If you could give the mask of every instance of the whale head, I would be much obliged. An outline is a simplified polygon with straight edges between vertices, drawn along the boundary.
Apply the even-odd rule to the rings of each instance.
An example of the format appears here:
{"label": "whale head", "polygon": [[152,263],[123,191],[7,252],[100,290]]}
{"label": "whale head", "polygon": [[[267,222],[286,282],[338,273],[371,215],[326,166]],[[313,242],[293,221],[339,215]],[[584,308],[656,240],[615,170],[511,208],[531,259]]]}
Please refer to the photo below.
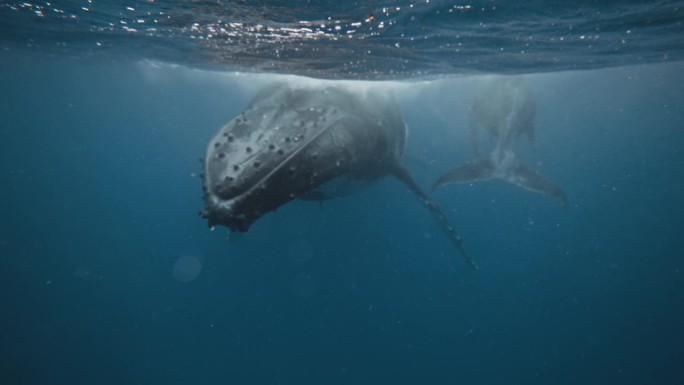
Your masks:
{"label": "whale head", "polygon": [[[305,88],[299,89],[281,85],[263,90],[245,111],[221,128],[209,142],[203,162],[203,181],[205,208],[200,214],[208,220],[209,226],[223,225],[234,231],[247,231],[252,223],[265,214],[296,198],[321,196],[319,188],[327,182],[344,175],[359,179],[373,179],[386,172],[382,163],[396,156],[392,151],[403,145],[403,137],[393,141],[382,128],[404,123],[397,114],[398,122],[389,122],[394,115],[366,108],[363,100],[347,91],[333,87],[315,89]],[[363,176],[354,175],[354,167],[364,163]]]}

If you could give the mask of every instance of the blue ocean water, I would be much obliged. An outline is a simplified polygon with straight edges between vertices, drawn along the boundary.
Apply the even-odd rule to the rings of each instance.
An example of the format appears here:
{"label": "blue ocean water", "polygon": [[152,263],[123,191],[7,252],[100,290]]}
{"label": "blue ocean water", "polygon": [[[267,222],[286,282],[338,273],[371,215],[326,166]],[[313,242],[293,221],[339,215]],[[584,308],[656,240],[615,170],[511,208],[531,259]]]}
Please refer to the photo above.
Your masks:
{"label": "blue ocean water", "polygon": [[[0,197],[0,381],[4,384],[122,384],[175,383],[299,384],[452,383],[579,384],[681,384],[684,380],[684,267],[681,219],[684,215],[684,70],[681,2],[580,2],[572,8],[559,2],[414,2],[297,2],[110,2],[0,3]],[[426,190],[445,170],[472,159],[467,127],[468,110],[482,80],[491,72],[521,74],[537,96],[537,151],[521,140],[514,147],[519,157],[558,183],[568,196],[568,207],[499,180],[448,186],[431,194],[464,238],[465,247],[481,267],[477,272],[467,268],[416,198],[400,183],[389,177],[354,195],[321,203],[295,201],[260,219],[244,235],[209,229],[197,213],[203,204],[198,160],[216,129],[243,111],[257,91],[281,77],[272,72],[346,79],[374,79],[357,85],[385,89],[396,96],[410,131],[404,164]],[[532,36],[530,52],[503,56],[501,49],[519,52],[520,36]],[[206,32],[223,24],[220,44],[206,44]],[[154,32],[143,28],[161,14],[173,16]],[[444,18],[450,8],[459,12],[459,24]],[[468,47],[456,53],[443,48],[461,43]],[[326,38],[308,38],[318,27]],[[299,52],[318,47],[319,57]],[[440,43],[416,43],[421,35]]]}

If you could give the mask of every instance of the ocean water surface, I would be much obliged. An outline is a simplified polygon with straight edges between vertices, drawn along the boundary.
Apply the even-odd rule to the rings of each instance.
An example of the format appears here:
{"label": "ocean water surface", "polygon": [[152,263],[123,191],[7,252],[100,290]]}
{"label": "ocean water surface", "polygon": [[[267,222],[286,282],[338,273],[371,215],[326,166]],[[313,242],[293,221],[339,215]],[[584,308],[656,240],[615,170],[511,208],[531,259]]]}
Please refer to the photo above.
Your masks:
{"label": "ocean water surface", "polygon": [[[472,384],[681,384],[684,380],[684,262],[682,258],[684,203],[684,39],[682,2],[514,2],[385,1],[347,2],[100,1],[0,2],[0,324],[0,381],[4,384],[220,384],[375,384],[379,383]],[[230,233],[220,226],[212,232],[196,213],[203,207],[200,158],[217,129],[243,111],[258,92],[276,81],[297,85],[323,82],[390,93],[396,98],[409,131],[403,163],[454,224],[480,270],[466,266],[421,204],[404,185],[389,176],[347,197],[322,202],[294,201],[259,219],[247,233]],[[568,197],[565,209],[552,199],[499,180],[447,186],[430,193],[430,187],[445,171],[473,159],[468,129],[470,108],[484,81],[503,74],[521,76],[536,97],[536,151],[522,137],[512,145],[517,157],[559,185]]]}

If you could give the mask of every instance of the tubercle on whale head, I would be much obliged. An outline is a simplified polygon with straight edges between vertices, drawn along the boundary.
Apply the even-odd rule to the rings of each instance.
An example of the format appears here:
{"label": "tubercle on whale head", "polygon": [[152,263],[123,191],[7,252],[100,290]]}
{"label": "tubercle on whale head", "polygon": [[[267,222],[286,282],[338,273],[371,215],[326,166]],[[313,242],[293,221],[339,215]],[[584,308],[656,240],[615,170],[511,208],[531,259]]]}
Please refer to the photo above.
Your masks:
{"label": "tubercle on whale head", "polygon": [[[338,110],[336,102],[348,97],[339,91],[315,92],[284,87],[271,89],[258,95],[246,110],[219,129],[209,142],[203,161],[202,176],[205,206],[201,216],[206,218],[210,227],[221,225],[235,231],[246,232],[257,219],[296,198],[304,196],[318,185],[341,174],[351,162],[344,147],[335,147],[331,152],[327,146],[332,146],[336,139],[324,136],[348,118],[347,110]],[[330,166],[330,156],[339,160],[336,167]]]}
{"label": "tubercle on whale head", "polygon": [[[208,220],[209,227],[221,225],[238,232],[246,232],[256,220],[268,213],[276,210],[287,203],[306,194],[320,184],[339,175],[337,170],[319,170],[317,160],[319,156],[317,152],[305,152],[300,157],[292,160],[270,174],[267,180],[263,180],[242,193],[226,199],[214,188],[205,189],[204,201],[205,207],[201,216]],[[339,173],[344,173],[345,166],[339,166]],[[207,178],[205,175],[205,187]]]}
{"label": "tubercle on whale head", "polygon": [[[321,175],[316,169],[319,156],[317,152],[302,151],[299,157],[283,163],[280,167],[271,169],[267,177],[262,178],[256,183],[248,183],[248,186],[244,186],[236,193],[230,190],[233,184],[244,183],[245,178],[236,175],[236,181],[227,181],[221,177],[217,178],[209,172],[205,173],[203,179],[204,199],[205,207],[201,214],[208,222],[209,227],[221,225],[238,232],[246,232],[257,219],[294,199],[304,195],[320,182],[332,176],[332,174]],[[219,179],[220,183],[213,180]]]}

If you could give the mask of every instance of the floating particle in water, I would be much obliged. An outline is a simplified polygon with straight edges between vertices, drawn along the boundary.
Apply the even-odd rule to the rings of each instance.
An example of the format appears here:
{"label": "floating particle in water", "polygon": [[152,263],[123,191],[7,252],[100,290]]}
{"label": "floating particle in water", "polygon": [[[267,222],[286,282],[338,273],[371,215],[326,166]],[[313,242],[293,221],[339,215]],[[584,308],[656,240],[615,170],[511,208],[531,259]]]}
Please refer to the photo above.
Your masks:
{"label": "floating particle in water", "polygon": [[316,289],[316,281],[310,274],[302,272],[293,278],[292,283],[292,288],[293,294],[297,297],[301,299],[306,299],[311,297],[315,293]]}
{"label": "floating particle in water", "polygon": [[290,260],[298,264],[307,262],[313,258],[314,254],[314,250],[313,245],[308,241],[303,239],[299,239],[291,242],[288,247],[288,255]]}
{"label": "floating particle in water", "polygon": [[192,256],[182,256],[177,258],[172,267],[172,274],[175,279],[180,282],[190,282],[196,279],[199,275],[201,273],[202,267],[201,261],[196,257]]}
{"label": "floating particle in water", "polygon": [[79,278],[86,278],[91,275],[91,270],[88,266],[82,265],[78,266],[74,272],[74,276],[78,277]]}

